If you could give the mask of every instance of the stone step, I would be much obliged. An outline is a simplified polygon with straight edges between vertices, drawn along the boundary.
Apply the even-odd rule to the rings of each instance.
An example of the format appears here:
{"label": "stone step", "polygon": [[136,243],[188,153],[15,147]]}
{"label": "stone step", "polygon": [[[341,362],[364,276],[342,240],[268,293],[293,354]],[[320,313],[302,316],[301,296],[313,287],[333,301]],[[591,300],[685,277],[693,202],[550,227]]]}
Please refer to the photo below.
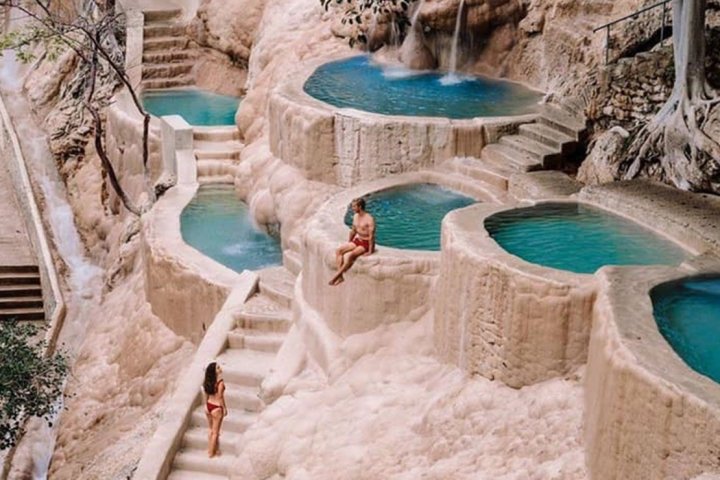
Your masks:
{"label": "stone step", "polygon": [[185,63],[181,63],[152,64],[144,64],[142,68],[142,79],[172,78],[180,75],[188,74],[192,71],[194,64],[189,62]]}
{"label": "stone step", "polygon": [[193,56],[192,52],[187,50],[158,50],[145,53],[142,55],[143,64],[163,64],[180,62],[184,62],[194,57]]}
{"label": "stone step", "polygon": [[40,277],[39,272],[0,272],[0,285],[40,285]]}
{"label": "stone step", "polygon": [[231,467],[234,456],[229,452],[221,456],[212,458],[208,458],[206,449],[182,449],[175,457],[172,466],[173,470],[181,470],[193,472],[199,472],[225,476],[222,478],[227,478]]}
{"label": "stone step", "polygon": [[38,265],[0,265],[0,273],[38,273],[39,269]]}
{"label": "stone step", "polygon": [[187,38],[179,37],[156,37],[143,40],[143,52],[174,49],[177,50],[181,50],[186,48],[189,42]]}
{"label": "stone step", "polygon": [[455,171],[474,179],[492,186],[503,191],[507,191],[508,187],[508,179],[514,170],[504,169],[494,167],[479,159],[471,157],[457,157],[452,160]]}
{"label": "stone step", "polygon": [[283,266],[295,275],[299,275],[302,270],[302,258],[300,254],[293,250],[285,249],[283,252]]}
{"label": "stone step", "polygon": [[577,143],[575,139],[564,133],[548,125],[533,123],[525,124],[519,126],[519,133],[524,136],[528,137],[545,145],[556,151],[567,152],[571,150],[573,146]]}
{"label": "stone step", "polygon": [[235,384],[231,384],[226,381],[226,389],[224,394],[225,402],[230,412],[234,410],[252,412],[259,412],[264,408],[264,404],[258,396],[258,390],[254,388],[240,386]]}
{"label": "stone step", "polygon": [[195,155],[198,160],[213,159],[217,159],[226,160],[230,159],[235,160],[239,160],[244,146],[242,143],[236,140],[227,140],[218,142],[198,140],[199,141],[194,141],[194,151]]}
{"label": "stone step", "polygon": [[244,349],[226,349],[217,359],[223,370],[223,377],[228,385],[234,385],[248,389],[256,389],[260,384],[267,374],[275,358],[275,354],[266,352]]}
{"label": "stone step", "polygon": [[191,86],[195,84],[195,78],[191,75],[184,75],[173,78],[159,79],[150,79],[141,81],[144,90],[152,90],[182,87]]}
{"label": "stone step", "polygon": [[499,143],[519,151],[524,154],[536,159],[544,166],[555,157],[559,156],[559,152],[543,144],[523,135],[506,135],[501,138]]}
{"label": "stone step", "polygon": [[230,478],[225,475],[217,475],[206,473],[194,471],[182,470],[174,470],[168,475],[167,480],[227,480]]}
{"label": "stone step", "polygon": [[560,108],[550,105],[543,105],[538,120],[541,124],[548,125],[568,135],[576,140],[580,140],[580,135],[586,128],[583,119],[569,114]]}
{"label": "stone step", "polygon": [[285,337],[284,332],[261,332],[251,329],[242,329],[238,328],[228,333],[228,344],[230,348],[237,349],[246,349],[274,353],[278,351]]}
{"label": "stone step", "polygon": [[542,163],[536,158],[531,157],[525,153],[502,144],[489,144],[481,151],[481,159],[489,165],[497,168],[501,170],[511,170],[515,172],[526,172],[540,170],[542,169]]}
{"label": "stone step", "polygon": [[200,141],[204,141],[217,142],[239,140],[240,138],[240,134],[236,126],[228,126],[224,127],[197,127],[193,128],[193,139],[195,142]]}
{"label": "stone step", "polygon": [[0,298],[7,297],[29,297],[42,296],[42,290],[39,285],[21,285],[0,285]]}
{"label": "stone step", "polygon": [[[188,429],[183,436],[181,447],[188,450],[207,450],[208,446],[208,431],[207,420],[204,425]],[[221,427],[220,445],[222,451],[223,447],[227,451],[228,447],[232,449],[239,442],[241,435],[227,430],[225,422],[230,416],[231,412],[225,418]]]}
{"label": "stone step", "polygon": [[257,273],[260,279],[259,284],[259,289],[260,293],[265,295],[282,306],[287,308],[291,308],[292,302],[294,295],[295,276],[283,267],[275,267],[262,270]]}
{"label": "stone step", "polygon": [[10,309],[37,308],[42,309],[43,305],[43,300],[41,296],[37,295],[38,296],[17,296],[13,297],[7,296],[0,296],[0,310]]}
{"label": "stone step", "polygon": [[176,23],[153,23],[145,25],[143,32],[144,39],[163,37],[168,37],[185,36],[187,27],[185,25]]}
{"label": "stone step", "polygon": [[173,9],[154,9],[144,10],[143,12],[145,24],[156,22],[165,22],[178,19],[182,13],[182,9],[178,8]]}
{"label": "stone step", "polygon": [[[239,410],[237,411],[230,411],[223,421],[222,428],[223,432],[230,432],[239,435],[245,432],[254,422],[257,418],[257,414]],[[208,428],[205,410],[205,406],[201,405],[195,409],[192,413],[190,421],[190,427],[204,428]]]}
{"label": "stone step", "polygon": [[45,313],[42,308],[32,307],[27,308],[9,308],[0,310],[0,320],[10,320],[14,319],[19,321],[22,320],[43,320],[45,317]]}

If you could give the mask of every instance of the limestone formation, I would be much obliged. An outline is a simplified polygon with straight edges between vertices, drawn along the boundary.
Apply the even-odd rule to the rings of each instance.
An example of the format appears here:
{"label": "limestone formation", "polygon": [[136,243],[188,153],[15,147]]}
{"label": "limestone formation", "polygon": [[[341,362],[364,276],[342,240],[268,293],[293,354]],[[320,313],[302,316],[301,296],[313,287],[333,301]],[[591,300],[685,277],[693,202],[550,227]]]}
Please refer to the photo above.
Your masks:
{"label": "limestone formation", "polygon": [[579,169],[577,177],[579,181],[591,185],[610,182],[620,179],[622,175],[622,163],[630,134],[621,127],[613,127],[596,139],[595,144]]}

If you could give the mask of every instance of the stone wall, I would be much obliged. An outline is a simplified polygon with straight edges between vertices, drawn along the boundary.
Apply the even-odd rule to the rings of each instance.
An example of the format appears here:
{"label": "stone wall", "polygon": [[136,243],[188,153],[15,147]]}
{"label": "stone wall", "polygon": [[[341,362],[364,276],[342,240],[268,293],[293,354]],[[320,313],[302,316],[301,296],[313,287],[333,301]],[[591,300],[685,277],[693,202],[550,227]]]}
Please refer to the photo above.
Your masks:
{"label": "stone wall", "polygon": [[560,271],[528,263],[507,253],[492,240],[484,227],[484,219],[495,212],[509,208],[482,204],[451,212],[443,222],[441,267],[434,293],[435,325],[435,343],[441,358],[471,373],[502,381],[513,387],[520,387],[561,375],[585,362],[595,291],[595,282],[592,276]]}
{"label": "stone wall", "polygon": [[382,115],[350,109],[338,109],[311,97],[303,91],[302,84],[320,63],[312,64],[301,74],[277,88],[270,97],[268,111],[270,149],[273,155],[303,172],[306,178],[347,187],[389,175],[415,171],[436,166],[456,156],[479,156],[485,145],[497,138],[498,134],[516,129],[518,124],[533,120],[535,115],[508,117],[462,119]]}
{"label": "stone wall", "polygon": [[641,53],[633,57],[622,58],[618,62],[605,67],[598,77],[598,86],[593,100],[594,112],[590,115],[596,121],[596,128],[604,130],[617,124],[629,130],[646,123],[655,115],[666,101],[672,89],[674,78],[672,47],[668,45],[660,49],[650,52]]}
{"label": "stone wall", "polygon": [[649,290],[653,285],[688,274],[674,269],[651,267],[628,269],[614,268],[604,269],[600,277],[600,292],[594,311],[585,387],[585,436],[588,468],[592,479],[602,480],[611,478],[690,479],[704,472],[720,473],[720,385],[688,368],[662,337],[653,318]]}

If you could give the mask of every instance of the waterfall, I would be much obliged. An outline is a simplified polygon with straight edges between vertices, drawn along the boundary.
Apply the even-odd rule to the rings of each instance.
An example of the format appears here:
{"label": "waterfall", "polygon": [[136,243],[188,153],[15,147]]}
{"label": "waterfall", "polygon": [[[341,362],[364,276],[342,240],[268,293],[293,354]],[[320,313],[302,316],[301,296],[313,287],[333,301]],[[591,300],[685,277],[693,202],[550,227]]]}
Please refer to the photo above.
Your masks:
{"label": "waterfall", "polygon": [[[58,337],[58,343],[67,357],[70,369],[83,341],[88,319],[97,316],[97,307],[100,303],[102,286],[102,270],[90,262],[85,255],[85,249],[75,226],[73,212],[67,201],[65,186],[57,170],[54,158],[47,145],[46,133],[35,123],[30,107],[21,92],[23,73],[22,65],[18,64],[13,51],[4,51],[0,71],[0,88],[4,94],[3,98],[17,133],[30,175],[40,187],[45,207],[43,214],[45,222],[50,228],[56,251],[68,268],[67,275],[69,290],[64,292],[67,309],[66,317]],[[59,398],[56,416],[52,421],[52,428],[43,420],[32,420],[29,430],[18,446],[18,451],[24,450],[23,458],[32,463],[32,477],[37,480],[46,478],[55,443],[58,416],[64,399]]]}
{"label": "waterfall", "polygon": [[414,29],[416,25],[418,17],[425,0],[419,0],[416,8],[411,19],[411,25]]}
{"label": "waterfall", "polygon": [[450,66],[449,70],[450,74],[455,74],[457,67],[457,53],[459,40],[459,36],[463,9],[465,0],[460,0],[460,3],[458,9],[452,43],[450,61]]}

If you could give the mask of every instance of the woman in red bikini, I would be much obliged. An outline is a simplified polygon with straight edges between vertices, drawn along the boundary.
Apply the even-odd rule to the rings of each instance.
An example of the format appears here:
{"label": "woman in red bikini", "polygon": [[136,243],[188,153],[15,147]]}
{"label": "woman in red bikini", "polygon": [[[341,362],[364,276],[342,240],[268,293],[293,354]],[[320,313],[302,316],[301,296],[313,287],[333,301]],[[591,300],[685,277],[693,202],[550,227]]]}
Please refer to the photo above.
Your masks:
{"label": "woman in red bikini", "polygon": [[373,253],[375,249],[375,222],[373,217],[365,209],[365,201],[361,198],[356,198],[351,203],[351,207],[354,213],[352,226],[350,232],[348,242],[341,245],[336,251],[336,260],[337,272],[335,276],[330,280],[329,285],[333,286],[338,285],[344,281],[344,274],[353,264],[358,257]]}
{"label": "woman in red bikini", "polygon": [[209,429],[208,440],[208,457],[213,457],[220,454],[219,449],[219,444],[220,430],[224,417],[228,412],[225,403],[224,396],[225,386],[222,377],[222,370],[219,364],[212,362],[206,367],[203,388],[205,395],[206,415],[208,422]]}

